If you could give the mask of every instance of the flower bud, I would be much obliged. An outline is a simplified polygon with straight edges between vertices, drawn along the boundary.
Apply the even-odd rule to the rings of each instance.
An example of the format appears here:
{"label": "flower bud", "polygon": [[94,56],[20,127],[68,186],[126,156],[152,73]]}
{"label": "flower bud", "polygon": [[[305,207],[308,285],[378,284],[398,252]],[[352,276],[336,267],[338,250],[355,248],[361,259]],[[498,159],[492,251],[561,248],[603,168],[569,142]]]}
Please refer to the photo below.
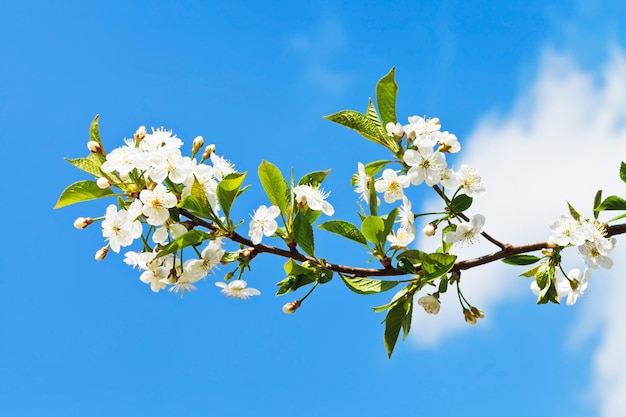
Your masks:
{"label": "flower bud", "polygon": [[440,308],[440,302],[436,296],[432,295],[427,295],[418,299],[418,304],[423,307],[426,313],[435,315],[439,312]]}
{"label": "flower bud", "polygon": [[471,311],[474,316],[478,319],[480,319],[484,318],[484,312],[481,310],[475,307],[471,307]]}
{"label": "flower bud", "polygon": [[436,232],[437,227],[435,224],[431,223],[428,223],[423,229],[423,234],[428,237],[434,236]]}
{"label": "flower bud", "polygon": [[99,177],[96,182],[98,187],[101,189],[105,189],[110,188],[111,184],[109,180],[105,177]]}
{"label": "flower bud", "polygon": [[202,136],[198,136],[193,140],[192,149],[192,153],[195,154],[201,149],[204,144],[204,141]]}
{"label": "flower bud", "polygon": [[106,256],[108,252],[109,249],[108,246],[106,246],[97,251],[95,255],[95,260],[99,261],[103,260]]}
{"label": "flower bud", "polygon": [[87,146],[90,152],[93,153],[98,154],[102,154],[103,152],[103,150],[99,142],[95,141],[88,141]]}
{"label": "flower bud", "polygon": [[474,315],[470,310],[466,309],[464,309],[463,312],[465,319],[466,322],[471,325],[475,325],[477,321],[475,316]]}
{"label": "flower bud", "polygon": [[284,305],[282,309],[285,314],[292,314],[301,306],[300,301],[296,300],[296,301],[291,302]]}
{"label": "flower bud", "polygon": [[92,219],[88,217],[87,218],[83,217],[79,217],[75,220],[74,225],[74,227],[78,229],[83,229],[93,223]]}
{"label": "flower bud", "polygon": [[214,144],[211,144],[206,146],[203,154],[202,155],[202,160],[206,160],[206,159],[210,158],[211,154],[216,151],[215,150],[216,148]]}
{"label": "flower bud", "polygon": [[134,138],[136,142],[138,142],[142,141],[145,137],[147,133],[146,128],[145,126],[140,126],[134,134]]}

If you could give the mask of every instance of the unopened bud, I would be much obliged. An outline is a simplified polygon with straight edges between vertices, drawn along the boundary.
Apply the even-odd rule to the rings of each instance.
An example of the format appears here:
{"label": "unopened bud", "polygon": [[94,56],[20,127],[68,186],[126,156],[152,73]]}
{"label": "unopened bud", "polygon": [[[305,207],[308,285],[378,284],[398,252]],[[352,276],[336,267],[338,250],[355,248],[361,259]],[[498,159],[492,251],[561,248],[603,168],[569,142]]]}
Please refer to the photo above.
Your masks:
{"label": "unopened bud", "polygon": [[88,217],[87,218],[83,217],[79,217],[75,220],[74,225],[74,227],[78,229],[83,229],[93,223],[92,219]]}
{"label": "unopened bud", "polygon": [[135,141],[138,142],[142,141],[145,137],[147,133],[146,128],[145,126],[140,126],[135,133],[134,136]]}
{"label": "unopened bud", "polygon": [[97,251],[95,255],[95,260],[99,261],[103,260],[106,256],[108,252],[109,249],[108,246],[106,246]]}
{"label": "unopened bud", "polygon": [[203,154],[202,155],[202,159],[204,160],[209,159],[212,153],[216,151],[215,150],[216,148],[214,144],[211,144],[206,146]]}
{"label": "unopened bud", "polygon": [[477,321],[475,316],[474,315],[470,310],[464,309],[463,312],[465,319],[466,322],[471,325],[475,325]]}
{"label": "unopened bud", "polygon": [[192,149],[192,153],[195,154],[201,149],[204,144],[204,141],[202,136],[198,136],[193,140]]}
{"label": "unopened bud", "polygon": [[282,311],[286,314],[292,314],[301,306],[300,301],[296,300],[296,301],[291,302],[284,305]]}
{"label": "unopened bud", "polygon": [[426,313],[436,315],[440,310],[440,302],[436,296],[432,295],[427,295],[418,299],[418,304],[423,307]]}
{"label": "unopened bud", "polygon": [[101,189],[105,189],[110,188],[111,184],[109,180],[105,177],[99,177],[96,182],[97,186]]}
{"label": "unopened bud", "polygon": [[98,154],[102,154],[103,152],[102,148],[99,142],[95,141],[88,141],[87,146],[90,152],[93,153]]}
{"label": "unopened bud", "polygon": [[428,237],[434,236],[436,232],[437,227],[435,224],[431,223],[428,223],[423,229],[423,234]]}
{"label": "unopened bud", "polygon": [[480,319],[484,318],[484,312],[481,310],[475,307],[471,307],[471,311],[474,316],[478,319]]}

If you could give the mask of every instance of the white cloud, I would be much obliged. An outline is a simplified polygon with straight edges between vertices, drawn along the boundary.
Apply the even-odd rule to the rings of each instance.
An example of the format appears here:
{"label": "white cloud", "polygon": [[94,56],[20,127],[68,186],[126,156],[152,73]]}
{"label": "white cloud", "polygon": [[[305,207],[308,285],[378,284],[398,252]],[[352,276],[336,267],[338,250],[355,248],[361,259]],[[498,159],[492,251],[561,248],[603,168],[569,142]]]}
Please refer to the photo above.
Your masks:
{"label": "white cloud", "polygon": [[[585,216],[590,217],[593,197],[598,188],[603,188],[605,196],[611,194],[626,195],[626,186],[618,178],[620,162],[626,159],[626,52],[615,49],[603,67],[594,74],[579,68],[569,56],[549,51],[544,53],[536,80],[523,94],[509,114],[485,116],[470,136],[463,141],[462,160],[479,170],[488,192],[476,200],[471,212],[480,212],[488,218],[484,229],[491,235],[508,243],[519,244],[546,240],[550,233],[546,224],[567,211],[566,199]],[[603,417],[626,416],[626,335],[622,319],[626,312],[623,296],[626,292],[626,242],[621,238],[613,255],[616,266],[607,273],[595,272],[586,301],[579,307],[583,326],[577,330],[572,340],[578,340],[599,331],[600,339],[594,355],[594,394],[599,402]],[[528,281],[516,277],[521,270],[498,263],[465,272],[462,287],[471,302],[487,312],[486,325],[497,306],[518,297],[534,300],[528,288]],[[418,311],[415,320],[419,322],[420,331],[412,334],[418,344],[434,346],[446,336],[468,329],[452,294],[447,294],[440,315],[433,319]],[[467,257],[493,251],[497,248],[483,245],[481,250],[473,249],[461,255]],[[580,266],[580,258],[571,250],[572,256],[567,258],[566,269]]]}

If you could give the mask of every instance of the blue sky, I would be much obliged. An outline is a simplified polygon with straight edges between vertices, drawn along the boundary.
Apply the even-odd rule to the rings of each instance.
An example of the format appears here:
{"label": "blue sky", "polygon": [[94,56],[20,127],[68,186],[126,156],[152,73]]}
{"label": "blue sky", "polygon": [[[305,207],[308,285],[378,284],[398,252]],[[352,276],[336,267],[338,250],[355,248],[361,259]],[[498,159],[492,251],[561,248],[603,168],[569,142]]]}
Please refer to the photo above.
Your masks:
{"label": "blue sky", "polygon": [[[468,290],[488,317],[476,327],[467,326],[453,299],[437,317],[416,314],[411,338],[398,345],[391,361],[387,359],[382,341],[382,317],[369,308],[386,302],[387,297],[359,297],[336,281],[319,289],[293,317],[281,313],[287,299],[274,297],[275,283],[283,278],[282,260],[258,257],[246,279],[263,294],[246,302],[224,298],[209,279],[184,298],[165,292],[155,294],[112,252],[103,263],[92,259],[104,241],[97,226],[79,232],[71,226],[76,216],[102,216],[105,206],[101,201],[52,211],[61,190],[84,176],[62,158],[85,156],[89,123],[98,113],[104,142],[112,150],[141,125],[170,128],[188,144],[199,134],[245,172],[252,187],[237,210],[244,220],[257,205],[267,203],[255,173],[262,158],[300,174],[332,167],[326,186],[338,218],[354,220],[357,207],[349,180],[358,162],[380,159],[377,147],[321,117],[345,108],[364,109],[378,79],[395,65],[399,87],[398,114],[400,120],[415,114],[441,118],[444,128],[458,135],[464,147],[456,163],[469,163],[481,172],[488,191],[483,204],[487,230],[515,243],[547,239],[547,223],[566,210],[565,199],[590,206],[594,190],[606,184],[618,194],[617,168],[625,153],[626,41],[620,29],[626,21],[626,8],[618,2],[382,2],[132,2],[22,1],[0,6],[0,122],[4,151],[0,155],[8,180],[2,195],[4,224],[0,302],[0,414],[15,416],[196,416],[443,415],[532,415],[623,416],[626,410],[619,388],[626,388],[626,365],[621,357],[626,341],[621,335],[620,268],[598,276],[588,294],[574,307],[536,305],[517,269],[495,267],[468,275]],[[365,265],[368,256],[359,249],[320,232],[316,242],[330,261]],[[427,209],[431,195],[415,195],[414,210]]]}

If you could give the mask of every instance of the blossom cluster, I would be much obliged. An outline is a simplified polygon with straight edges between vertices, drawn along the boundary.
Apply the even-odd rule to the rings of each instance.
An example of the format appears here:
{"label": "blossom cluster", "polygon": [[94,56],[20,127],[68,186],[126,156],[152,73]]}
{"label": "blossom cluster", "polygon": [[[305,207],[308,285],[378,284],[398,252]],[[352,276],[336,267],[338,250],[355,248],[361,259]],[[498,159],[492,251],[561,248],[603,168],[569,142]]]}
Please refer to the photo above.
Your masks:
{"label": "blossom cluster", "polygon": [[[140,280],[156,292],[169,287],[169,292],[195,291],[195,283],[209,275],[221,262],[225,254],[223,238],[213,237],[202,248],[194,248],[197,256],[183,261],[181,252],[160,256],[159,252],[163,246],[188,232],[188,228],[171,215],[171,210],[191,194],[193,187],[200,187],[214,217],[218,218],[220,211],[217,194],[218,183],[229,175],[236,172],[233,164],[215,153],[215,145],[209,145],[205,148],[200,160],[182,155],[181,148],[183,142],[170,131],[163,128],[153,129],[149,134],[142,125],[131,139],[125,139],[125,144],[107,153],[100,169],[104,175],[96,180],[97,186],[103,189],[114,187],[121,189],[125,198],[119,200],[120,208],[114,204],[108,206],[102,220],[102,233],[107,245],[96,253],[96,259],[103,259],[109,249],[119,254],[122,247],[128,247],[141,238],[143,245],[143,251],[126,251],[124,262],[141,271]],[[252,288],[246,288],[246,281],[236,280],[241,282],[224,284],[222,292],[229,296],[243,299],[260,293]],[[87,144],[92,153],[105,155],[100,142],[92,141]],[[205,145],[200,136],[193,141],[193,156]],[[78,218],[75,227],[83,228],[92,223],[92,219]]]}
{"label": "blossom cluster", "polygon": [[[592,269],[604,268],[609,270],[613,265],[612,259],[608,256],[615,246],[617,239],[605,237],[607,233],[606,226],[597,220],[583,219],[579,217],[577,219],[570,216],[561,216],[556,220],[548,225],[552,233],[548,241],[551,246],[558,247],[577,246],[580,254],[583,255],[583,260],[587,267],[581,272],[579,268],[572,269],[566,276],[560,268],[556,269],[555,273],[557,296],[560,299],[567,296],[567,305],[571,306],[577,301],[578,297],[584,294],[591,276]],[[540,292],[539,286],[534,280],[531,284],[531,289],[537,296]]]}

